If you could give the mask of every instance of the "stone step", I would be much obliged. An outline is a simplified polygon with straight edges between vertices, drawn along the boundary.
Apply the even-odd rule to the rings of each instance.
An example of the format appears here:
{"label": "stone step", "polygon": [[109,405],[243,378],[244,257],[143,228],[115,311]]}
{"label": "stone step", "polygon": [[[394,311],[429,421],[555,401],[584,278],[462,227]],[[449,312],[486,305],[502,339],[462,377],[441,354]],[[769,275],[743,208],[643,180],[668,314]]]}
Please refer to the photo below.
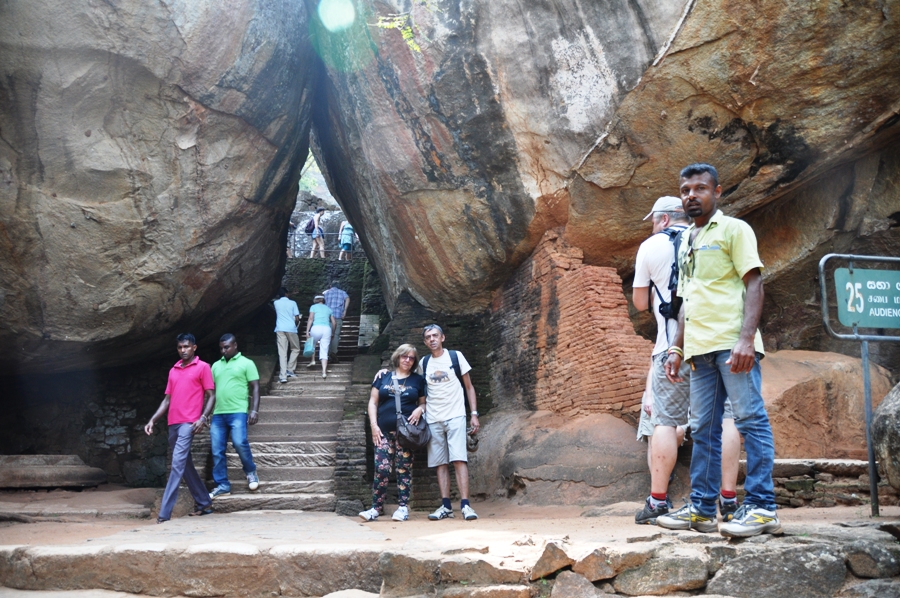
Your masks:
{"label": "stone step", "polygon": [[261,397],[261,416],[271,410],[298,409],[333,409],[342,410],[344,401],[343,396],[322,397],[318,397],[303,395],[297,396],[283,395],[285,396],[271,395]]}
{"label": "stone step", "polygon": [[[267,482],[280,481],[316,481],[331,480],[334,472],[334,467],[279,467],[262,470],[260,468],[257,474]],[[230,480],[238,480],[247,479],[240,467],[234,468],[228,467],[228,475]]]}
{"label": "stone step", "polygon": [[311,432],[299,434],[295,433],[282,433],[277,431],[273,433],[261,433],[252,439],[259,442],[280,442],[303,441],[334,441],[337,437],[337,433],[327,432]]}
{"label": "stone step", "polygon": [[272,423],[302,423],[325,422],[336,422],[342,419],[343,411],[340,407],[328,409],[281,409],[269,408],[260,414],[261,421]]}
{"label": "stone step", "polygon": [[[229,478],[231,482],[231,493],[236,494],[268,494],[328,494],[333,493],[334,481],[330,480],[284,481],[273,481],[261,480],[257,491],[250,491],[243,477],[235,479]],[[259,469],[258,474],[265,476],[265,471]]]}
{"label": "stone step", "polygon": [[222,513],[251,510],[292,510],[315,511],[333,511],[336,500],[333,494],[292,493],[280,494],[255,494],[234,494],[217,498],[214,502],[214,511]]}
{"label": "stone step", "polygon": [[[328,453],[296,454],[266,454],[254,453],[253,456],[254,463],[260,468],[295,467],[315,467],[326,466],[331,467],[335,465],[335,452],[326,452]],[[229,468],[241,468],[241,463],[239,457],[236,453],[226,453],[227,464]]]}
{"label": "stone step", "polygon": [[303,396],[310,397],[331,398],[342,397],[345,390],[346,386],[341,384],[325,385],[308,385],[304,386],[300,385],[286,385],[278,383],[273,385],[268,394],[272,396],[297,397]]}
{"label": "stone step", "polygon": [[251,442],[292,441],[307,441],[336,440],[336,435],[341,422],[284,423],[275,423],[261,422],[249,428],[248,437]]}
{"label": "stone step", "polygon": [[337,441],[323,441],[305,442],[301,441],[289,442],[251,442],[250,443],[254,455],[259,454],[306,454],[333,453],[337,447]]}

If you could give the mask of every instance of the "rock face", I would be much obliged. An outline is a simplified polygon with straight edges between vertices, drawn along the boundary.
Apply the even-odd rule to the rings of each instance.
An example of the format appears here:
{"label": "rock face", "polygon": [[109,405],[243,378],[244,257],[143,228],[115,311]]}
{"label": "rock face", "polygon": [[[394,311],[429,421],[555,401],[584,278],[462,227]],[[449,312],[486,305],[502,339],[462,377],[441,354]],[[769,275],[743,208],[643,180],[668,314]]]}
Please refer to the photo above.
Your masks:
{"label": "rock face", "polygon": [[[328,69],[328,82],[317,100],[316,125],[317,154],[325,163],[335,193],[352,222],[360,224],[367,253],[375,260],[389,297],[395,298],[406,288],[425,305],[457,312],[485,307],[498,284],[530,253],[546,229],[565,223],[569,216],[567,178],[602,134],[623,97],[639,82],[647,66],[675,29],[687,0],[615,0],[604,4],[551,0],[538,2],[451,2],[444,4],[366,1],[357,3],[364,12],[343,39],[365,39],[348,50],[337,39],[325,38],[318,43]],[[374,28],[367,25],[395,14],[408,15],[398,28]],[[404,42],[402,25],[413,35],[412,43]]]}
{"label": "rock face", "polygon": [[[627,276],[637,244],[648,232],[639,222],[657,196],[674,193],[679,167],[701,159],[720,165],[727,213],[747,216],[772,245],[764,251],[769,279],[787,276],[835,242],[848,245],[887,235],[890,247],[898,247],[897,232],[887,233],[900,203],[894,188],[895,151],[871,154],[897,136],[899,21],[895,3],[867,2],[810,9],[807,3],[764,1],[570,3],[562,0],[536,3],[454,3],[437,11],[427,3],[365,3],[369,23],[399,12],[413,40],[404,42],[402,27],[365,29],[368,45],[327,63],[328,80],[316,119],[318,154],[326,164],[338,197],[351,219],[360,225],[369,254],[375,256],[389,297],[396,297],[406,288],[425,305],[454,312],[483,308],[514,267],[528,255],[546,229],[565,224],[565,239],[584,251],[586,264],[615,266]],[[812,193],[822,185],[832,190],[820,198]]]}
{"label": "rock face", "polygon": [[307,38],[307,12],[302,3],[283,0],[174,1],[150,4],[135,0],[111,2],[44,0],[6,3],[0,9],[0,245],[0,341],[3,345],[0,372],[65,370],[132,362],[172,343],[174,333],[190,329],[214,334],[212,323],[236,319],[263,304],[277,283],[277,271],[284,258],[283,242],[296,191],[291,182],[307,151],[310,93],[316,67]]}
{"label": "rock face", "polygon": [[[860,359],[837,354],[805,351],[779,351],[770,353],[761,363],[764,397],[772,426],[775,441],[776,459],[854,459],[867,460],[863,383]],[[870,371],[873,406],[877,406],[890,389],[890,376],[887,370],[873,364]]]}
{"label": "rock face", "polygon": [[891,390],[891,391],[873,414],[872,437],[876,455],[881,471],[885,476],[889,484],[895,489],[900,490],[900,383]]}

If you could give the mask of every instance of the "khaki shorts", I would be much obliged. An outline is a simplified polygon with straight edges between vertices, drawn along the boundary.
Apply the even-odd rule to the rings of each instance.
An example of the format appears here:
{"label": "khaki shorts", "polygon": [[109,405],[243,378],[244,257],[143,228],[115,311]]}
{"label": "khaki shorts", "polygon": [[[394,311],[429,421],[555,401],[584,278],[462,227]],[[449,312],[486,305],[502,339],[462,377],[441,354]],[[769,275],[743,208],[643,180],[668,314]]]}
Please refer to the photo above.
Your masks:
{"label": "khaki shorts", "polygon": [[650,417],[643,408],[643,402],[646,395],[646,390],[642,399],[641,408],[641,413],[639,421],[639,425],[637,431],[637,440],[646,442],[653,434],[655,426],[652,422]]}
{"label": "khaki shorts", "polygon": [[428,467],[435,467],[456,461],[467,462],[466,421],[466,416],[461,416],[442,422],[428,423],[431,433],[431,439],[427,445],[428,461]]}
{"label": "khaki shorts", "polygon": [[687,425],[689,421],[690,399],[690,380],[691,374],[690,365],[683,361],[679,372],[684,381],[677,383],[671,383],[666,377],[664,368],[668,355],[664,352],[652,357],[652,379],[653,405],[652,424],[671,427]]}

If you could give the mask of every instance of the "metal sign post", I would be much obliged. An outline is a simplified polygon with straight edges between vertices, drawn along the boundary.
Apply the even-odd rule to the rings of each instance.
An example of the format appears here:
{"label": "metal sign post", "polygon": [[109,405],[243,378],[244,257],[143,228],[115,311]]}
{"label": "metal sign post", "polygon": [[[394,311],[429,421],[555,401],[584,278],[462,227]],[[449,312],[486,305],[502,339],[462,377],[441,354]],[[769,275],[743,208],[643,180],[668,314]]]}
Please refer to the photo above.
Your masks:
{"label": "metal sign post", "polygon": [[[852,340],[861,342],[861,355],[865,403],[866,435],[868,452],[871,507],[872,516],[879,516],[878,476],[871,433],[872,417],[871,385],[869,367],[868,342],[900,342],[900,337],[881,334],[860,334],[858,328],[900,329],[900,270],[881,270],[854,268],[854,262],[900,263],[900,257],[862,256],[846,254],[828,254],[819,261],[819,278],[822,301],[823,324],[826,330],[832,337],[842,340]],[[835,331],[830,324],[827,294],[826,273],[826,263],[832,259],[846,260],[849,267],[836,269],[834,273],[838,318],[840,324],[853,329],[853,334],[842,334]]]}

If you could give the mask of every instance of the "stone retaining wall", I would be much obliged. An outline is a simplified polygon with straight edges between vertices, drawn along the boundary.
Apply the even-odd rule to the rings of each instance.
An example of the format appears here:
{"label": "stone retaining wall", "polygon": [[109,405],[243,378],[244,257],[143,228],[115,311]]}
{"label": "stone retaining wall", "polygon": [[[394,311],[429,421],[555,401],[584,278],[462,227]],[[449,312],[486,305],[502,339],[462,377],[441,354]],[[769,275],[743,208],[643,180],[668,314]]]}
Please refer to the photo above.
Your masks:
{"label": "stone retaining wall", "polygon": [[[776,503],[781,507],[831,507],[841,505],[861,505],[870,503],[870,482],[867,462],[855,460],[776,460],[772,475],[775,485]],[[882,480],[878,486],[879,504],[883,506],[900,505],[900,493]],[[742,460],[739,480],[742,484],[746,463]],[[743,487],[739,486],[738,491],[739,497],[743,500]]]}
{"label": "stone retaining wall", "polygon": [[610,413],[634,423],[638,417],[639,406],[645,383],[652,343],[634,333],[620,279],[615,269],[583,265],[581,250],[566,244],[555,231],[549,231],[532,255],[498,293],[492,306],[493,384],[499,405],[512,409],[547,410],[566,415]]}

